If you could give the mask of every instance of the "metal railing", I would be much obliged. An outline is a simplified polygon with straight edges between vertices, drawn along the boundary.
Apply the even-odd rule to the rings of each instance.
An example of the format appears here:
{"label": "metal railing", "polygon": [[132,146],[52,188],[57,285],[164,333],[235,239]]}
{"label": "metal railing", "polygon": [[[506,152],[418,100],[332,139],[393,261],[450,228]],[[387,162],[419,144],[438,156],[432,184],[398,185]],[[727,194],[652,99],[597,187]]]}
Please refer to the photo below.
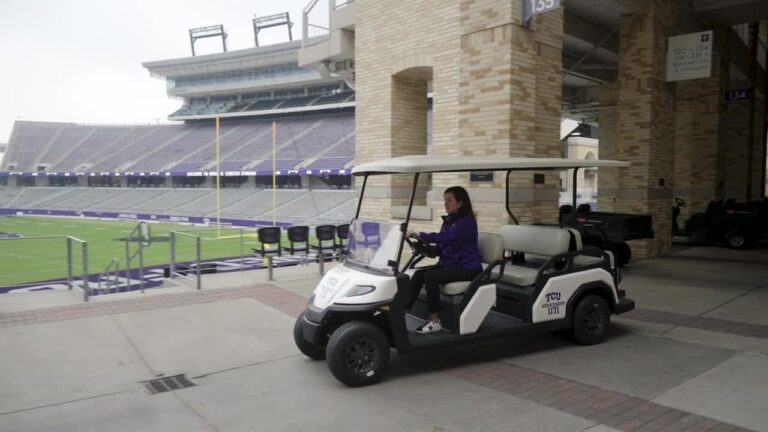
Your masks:
{"label": "metal railing", "polygon": [[[179,261],[191,261],[189,260],[180,260],[179,237],[193,239],[194,243],[194,256],[192,260],[197,281],[196,280],[197,289],[201,289],[202,259],[202,239],[215,240],[237,240],[239,249],[240,269],[241,273],[245,268],[245,247],[246,229],[230,227],[219,227],[215,228],[208,228],[196,229],[185,231],[173,231],[169,233],[170,247],[170,277],[180,276],[186,277],[178,268]],[[191,268],[183,269],[184,273],[189,273]]]}
{"label": "metal railing", "polygon": [[[112,287],[114,287],[118,293],[120,287],[119,262],[117,258],[113,257],[110,263],[98,277],[97,288],[99,294],[112,293]],[[106,289],[102,289],[102,281],[105,281]],[[127,277],[126,280],[130,280]]]}
{"label": "metal railing", "polygon": [[[144,293],[144,268],[143,249],[151,244],[151,236],[149,226],[146,222],[139,222],[125,240],[126,274],[126,284],[128,285],[132,279],[131,274],[131,265],[133,260],[138,258],[139,283],[141,292]],[[132,254],[130,246],[132,242],[138,243],[138,247]]]}
{"label": "metal railing", "polygon": [[[331,0],[311,0],[309,4],[302,10],[302,47],[308,45],[308,39],[314,37],[328,35],[330,31],[330,14],[335,2]],[[328,7],[316,7],[322,1]]]}
{"label": "metal railing", "polygon": [[73,243],[80,244],[82,262],[81,263],[81,283],[84,297],[84,301],[88,302],[90,294],[90,289],[88,279],[88,249],[87,242],[78,238],[70,236],[39,236],[37,237],[24,237],[0,239],[0,242],[19,241],[62,239],[65,240],[67,280],[67,285],[70,291],[75,285],[74,279],[73,252]]}
{"label": "metal railing", "polygon": [[199,291],[202,287],[201,280],[201,237],[199,236],[183,232],[171,231],[170,234],[170,263],[169,276],[172,280],[176,276],[180,277],[189,278],[188,271],[183,274],[176,271],[176,243],[177,237],[185,237],[193,239],[195,244],[195,271],[196,287]]}
{"label": "metal railing", "polygon": [[309,38],[317,38],[330,35],[334,11],[346,7],[356,0],[311,0],[309,4],[302,10],[302,47],[323,41],[325,38],[315,41],[311,44],[307,42]]}

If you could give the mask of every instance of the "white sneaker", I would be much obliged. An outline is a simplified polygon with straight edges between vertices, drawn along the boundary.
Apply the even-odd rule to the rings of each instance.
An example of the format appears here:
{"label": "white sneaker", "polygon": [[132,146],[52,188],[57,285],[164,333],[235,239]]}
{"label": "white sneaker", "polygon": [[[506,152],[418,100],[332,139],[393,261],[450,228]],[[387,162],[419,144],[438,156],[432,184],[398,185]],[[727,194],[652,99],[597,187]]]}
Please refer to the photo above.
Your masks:
{"label": "white sneaker", "polygon": [[440,331],[442,330],[441,321],[434,321],[428,320],[421,326],[414,331],[419,334],[426,334]]}

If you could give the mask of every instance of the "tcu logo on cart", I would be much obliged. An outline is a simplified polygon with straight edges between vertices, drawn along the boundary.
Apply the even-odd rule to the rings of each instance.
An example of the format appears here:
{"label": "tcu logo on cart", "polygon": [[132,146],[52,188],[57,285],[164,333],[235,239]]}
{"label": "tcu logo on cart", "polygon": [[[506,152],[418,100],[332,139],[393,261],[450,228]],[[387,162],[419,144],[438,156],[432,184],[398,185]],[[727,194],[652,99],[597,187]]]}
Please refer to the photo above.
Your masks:
{"label": "tcu logo on cart", "polygon": [[547,315],[559,315],[561,311],[560,310],[560,306],[563,306],[565,302],[564,301],[560,301],[561,297],[561,292],[550,292],[545,295],[546,302],[541,306],[547,310]]}

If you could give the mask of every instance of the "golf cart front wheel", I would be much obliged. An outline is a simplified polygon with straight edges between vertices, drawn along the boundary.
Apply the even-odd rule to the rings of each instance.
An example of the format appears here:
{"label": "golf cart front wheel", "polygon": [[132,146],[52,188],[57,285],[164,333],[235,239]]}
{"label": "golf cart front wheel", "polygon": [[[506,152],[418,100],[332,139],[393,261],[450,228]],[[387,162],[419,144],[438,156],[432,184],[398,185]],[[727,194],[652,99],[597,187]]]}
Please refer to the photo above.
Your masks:
{"label": "golf cart front wheel", "polygon": [[296,320],[293,332],[295,344],[301,353],[313,360],[321,360],[325,359],[326,352],[325,351],[325,347],[315,345],[306,339],[303,334],[303,327],[304,313],[302,312]]}
{"label": "golf cart front wheel", "polygon": [[574,309],[573,320],[573,339],[578,343],[584,345],[593,345],[601,342],[605,339],[608,329],[610,321],[610,312],[606,301],[601,297],[597,295],[588,295],[580,300]]}
{"label": "golf cart front wheel", "polygon": [[333,375],[341,382],[351,387],[363,386],[373,384],[380,380],[388,365],[389,359],[389,342],[385,334],[377,327],[370,323],[362,321],[353,321],[344,324],[335,331],[332,335],[326,349],[326,357],[328,366]]}

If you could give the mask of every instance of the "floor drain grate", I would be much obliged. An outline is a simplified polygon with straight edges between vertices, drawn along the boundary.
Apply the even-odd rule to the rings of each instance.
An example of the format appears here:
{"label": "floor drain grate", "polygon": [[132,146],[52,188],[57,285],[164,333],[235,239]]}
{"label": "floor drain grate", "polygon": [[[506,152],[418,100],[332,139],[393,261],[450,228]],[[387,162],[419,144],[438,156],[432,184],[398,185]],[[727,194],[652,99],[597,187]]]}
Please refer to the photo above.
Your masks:
{"label": "floor drain grate", "polygon": [[183,373],[179,375],[159,378],[143,382],[145,386],[152,394],[154,394],[171,391],[195,386],[195,384],[188,379]]}

